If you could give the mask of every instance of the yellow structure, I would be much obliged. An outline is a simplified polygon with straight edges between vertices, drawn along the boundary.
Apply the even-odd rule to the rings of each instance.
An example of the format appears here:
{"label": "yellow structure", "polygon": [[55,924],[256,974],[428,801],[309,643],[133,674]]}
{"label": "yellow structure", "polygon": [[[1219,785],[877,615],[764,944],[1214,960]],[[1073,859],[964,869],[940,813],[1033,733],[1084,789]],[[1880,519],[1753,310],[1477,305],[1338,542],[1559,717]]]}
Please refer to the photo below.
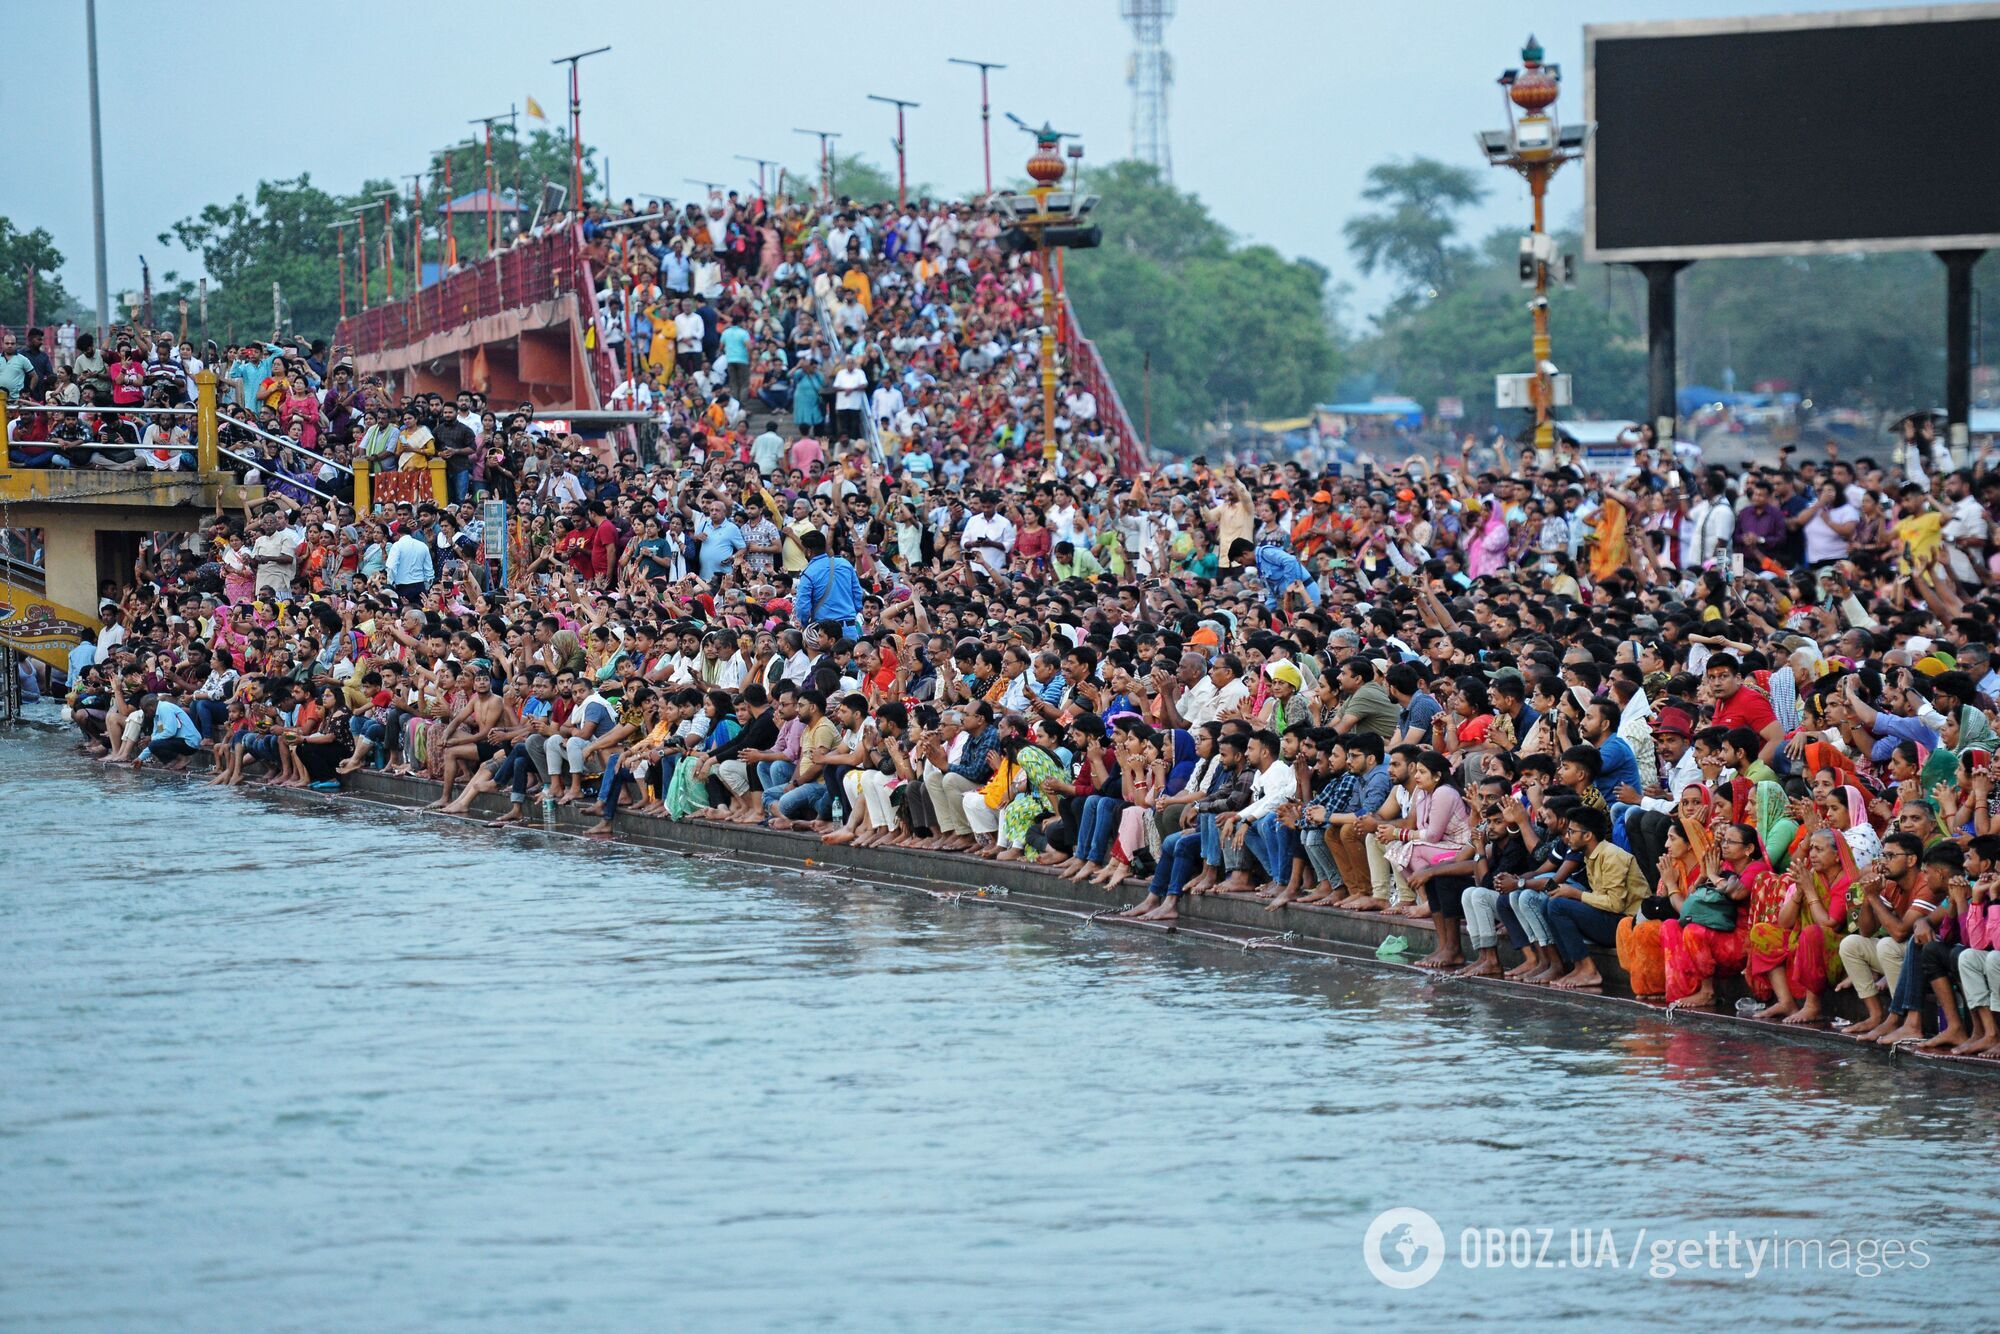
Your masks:
{"label": "yellow structure", "polygon": [[8,398],[0,392],[0,528],[40,530],[43,559],[41,574],[10,564],[0,568],[0,638],[56,666],[66,665],[69,649],[101,626],[96,614],[101,586],[130,584],[142,537],[156,531],[192,531],[221,506],[240,507],[262,499],[263,487],[244,486],[219,466],[217,376],[207,369],[197,375],[196,442],[197,469],[193,472],[113,471],[17,467],[5,447],[8,436]]}

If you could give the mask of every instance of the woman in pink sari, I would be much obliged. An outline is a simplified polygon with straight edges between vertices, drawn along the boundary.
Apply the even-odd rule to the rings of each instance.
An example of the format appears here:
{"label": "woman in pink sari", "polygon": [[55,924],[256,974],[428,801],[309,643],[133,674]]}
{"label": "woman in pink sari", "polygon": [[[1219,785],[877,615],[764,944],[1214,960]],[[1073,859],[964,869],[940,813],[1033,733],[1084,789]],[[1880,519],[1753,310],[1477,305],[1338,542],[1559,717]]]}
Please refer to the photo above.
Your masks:
{"label": "woman in pink sari", "polygon": [[1852,850],[1839,831],[1823,827],[1808,834],[1802,864],[1796,860],[1791,875],[1766,878],[1765,887],[1781,886],[1775,919],[1768,920],[1753,910],[1745,972],[1756,995],[1773,1001],[1756,1016],[1796,1025],[1821,1019],[1821,992],[1827,987],[1832,963],[1837,960],[1840,937],[1845,934],[1849,891],[1857,872]]}
{"label": "woman in pink sari", "polygon": [[1498,573],[1506,564],[1509,541],[1505,504],[1496,497],[1488,505],[1482,521],[1476,528],[1471,525],[1466,526],[1466,573],[1474,580]]}
{"label": "woman in pink sari", "polygon": [[1464,797],[1451,780],[1450,762],[1438,753],[1428,751],[1416,756],[1410,771],[1412,799],[1409,813],[1395,828],[1378,831],[1385,855],[1402,883],[1391,891],[1399,897],[1407,889],[1413,901],[1389,906],[1388,914],[1422,919],[1431,916],[1420,887],[1432,867],[1465,858],[1471,846],[1470,811]]}

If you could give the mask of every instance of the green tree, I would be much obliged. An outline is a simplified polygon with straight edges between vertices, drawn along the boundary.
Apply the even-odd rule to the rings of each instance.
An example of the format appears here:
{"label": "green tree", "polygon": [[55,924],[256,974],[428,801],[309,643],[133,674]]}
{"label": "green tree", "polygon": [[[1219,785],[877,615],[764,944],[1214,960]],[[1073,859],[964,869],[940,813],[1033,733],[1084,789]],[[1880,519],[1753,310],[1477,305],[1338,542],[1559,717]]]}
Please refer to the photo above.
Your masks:
{"label": "green tree", "polygon": [[[893,167],[885,167],[857,153],[841,153],[835,152],[830,163],[833,193],[836,199],[849,198],[862,205],[895,201],[898,195]],[[818,161],[802,169],[788,169],[786,173],[786,191],[794,199],[815,195],[820,187],[821,176]],[[914,199],[937,193],[928,183],[910,182],[906,187],[907,197]]]}
{"label": "green tree", "polygon": [[0,217],[0,324],[19,325],[27,320],[28,274],[32,271],[35,276],[36,320],[45,322],[68,309],[72,303],[58,276],[64,257],[45,228],[22,232],[7,217]]}
{"label": "green tree", "polygon": [[1065,260],[1067,289],[1084,332],[1096,343],[1136,425],[1145,417],[1146,369],[1150,363],[1152,439],[1156,445],[1187,451],[1196,446],[1203,425],[1239,408],[1261,415],[1299,415],[1332,389],[1343,363],[1324,269],[1307,260],[1288,260],[1266,245],[1239,246],[1196,197],[1167,185],[1150,165],[1119,161],[1090,171],[1083,188],[1102,199],[1092,218],[1105,230],[1101,249],[1071,252]]}
{"label": "green tree", "polygon": [[1481,202],[1487,192],[1472,169],[1419,156],[1407,162],[1391,161],[1371,168],[1362,197],[1383,209],[1348,219],[1342,231],[1364,275],[1384,270],[1401,281],[1400,300],[1407,302],[1429,299],[1450,288],[1455,274],[1470,260],[1470,252],[1456,244],[1458,211]]}

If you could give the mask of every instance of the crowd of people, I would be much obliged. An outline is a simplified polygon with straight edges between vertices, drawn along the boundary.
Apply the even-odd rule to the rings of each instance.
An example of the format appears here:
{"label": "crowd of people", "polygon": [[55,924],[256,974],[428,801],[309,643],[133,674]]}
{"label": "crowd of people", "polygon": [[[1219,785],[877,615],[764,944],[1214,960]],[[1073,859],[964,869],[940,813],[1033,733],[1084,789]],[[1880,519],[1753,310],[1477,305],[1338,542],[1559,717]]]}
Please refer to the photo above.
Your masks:
{"label": "crowd of people", "polygon": [[[1107,463],[1095,403],[1067,380],[1060,457],[1045,464],[1039,442],[1035,266],[1003,251],[989,217],[952,206],[771,208],[757,201],[589,223],[623,396],[657,413],[658,431],[622,443],[556,435],[471,393],[399,399],[308,352],[231,348],[250,411],[309,448],[446,458],[453,502],[354,511],[332,479],[274,458],[266,500],[143,551],[130,583],[105,589],[104,629],[71,658],[68,714],[106,761],[182,766],[206,752],[217,784],[333,787],[364,766],[434,779],[438,809],[528,820],[532,803],[581,807],[612,838],[620,816],[723,821],[1033,867],[1101,888],[1124,915],[1171,922],[1191,897],[1225,895],[1429,923],[1437,941],[1422,967],[1596,989],[1612,956],[1634,994],[1680,1006],[1738,1005],[1765,1018],[1964,1055],[2000,1054],[2000,810],[1993,783],[2000,471],[1943,449],[1920,418],[1886,460],[1792,454],[1731,473],[1642,439],[1621,477],[1526,449],[1344,469],[1170,461],[1134,475]],[[488,558],[476,498],[514,501],[507,579]]]}

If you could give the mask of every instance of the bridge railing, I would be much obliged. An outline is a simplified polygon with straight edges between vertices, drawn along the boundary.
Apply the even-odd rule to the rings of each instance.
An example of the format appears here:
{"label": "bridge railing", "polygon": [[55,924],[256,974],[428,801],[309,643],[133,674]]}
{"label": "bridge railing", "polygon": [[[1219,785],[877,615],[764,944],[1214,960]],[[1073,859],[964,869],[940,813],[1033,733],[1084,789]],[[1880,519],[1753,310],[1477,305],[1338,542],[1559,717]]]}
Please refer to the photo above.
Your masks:
{"label": "bridge railing", "polygon": [[405,345],[464,326],[472,321],[545,301],[579,288],[582,273],[580,241],[574,225],[555,229],[451,273],[399,301],[362,311],[340,322],[335,340],[359,354],[370,354]]}
{"label": "bridge railing", "polygon": [[1093,342],[1082,333],[1072,305],[1066,293],[1062,298],[1059,331],[1068,359],[1070,373],[1088,389],[1096,401],[1099,420],[1105,425],[1120,471],[1134,477],[1148,466],[1146,447],[1134,426],[1110,374]]}
{"label": "bridge railing", "polygon": [[[217,393],[218,378],[213,370],[204,369],[196,374],[196,404],[192,407],[155,407],[132,405],[107,408],[34,403],[12,404],[7,394],[0,390],[0,470],[10,470],[17,466],[13,456],[14,445],[62,450],[74,443],[33,440],[13,441],[12,420],[15,416],[40,415],[89,415],[139,419],[192,417],[195,430],[193,445],[199,473],[212,474],[221,471],[217,451],[219,424]],[[118,447],[113,443],[73,442],[101,450]]]}

